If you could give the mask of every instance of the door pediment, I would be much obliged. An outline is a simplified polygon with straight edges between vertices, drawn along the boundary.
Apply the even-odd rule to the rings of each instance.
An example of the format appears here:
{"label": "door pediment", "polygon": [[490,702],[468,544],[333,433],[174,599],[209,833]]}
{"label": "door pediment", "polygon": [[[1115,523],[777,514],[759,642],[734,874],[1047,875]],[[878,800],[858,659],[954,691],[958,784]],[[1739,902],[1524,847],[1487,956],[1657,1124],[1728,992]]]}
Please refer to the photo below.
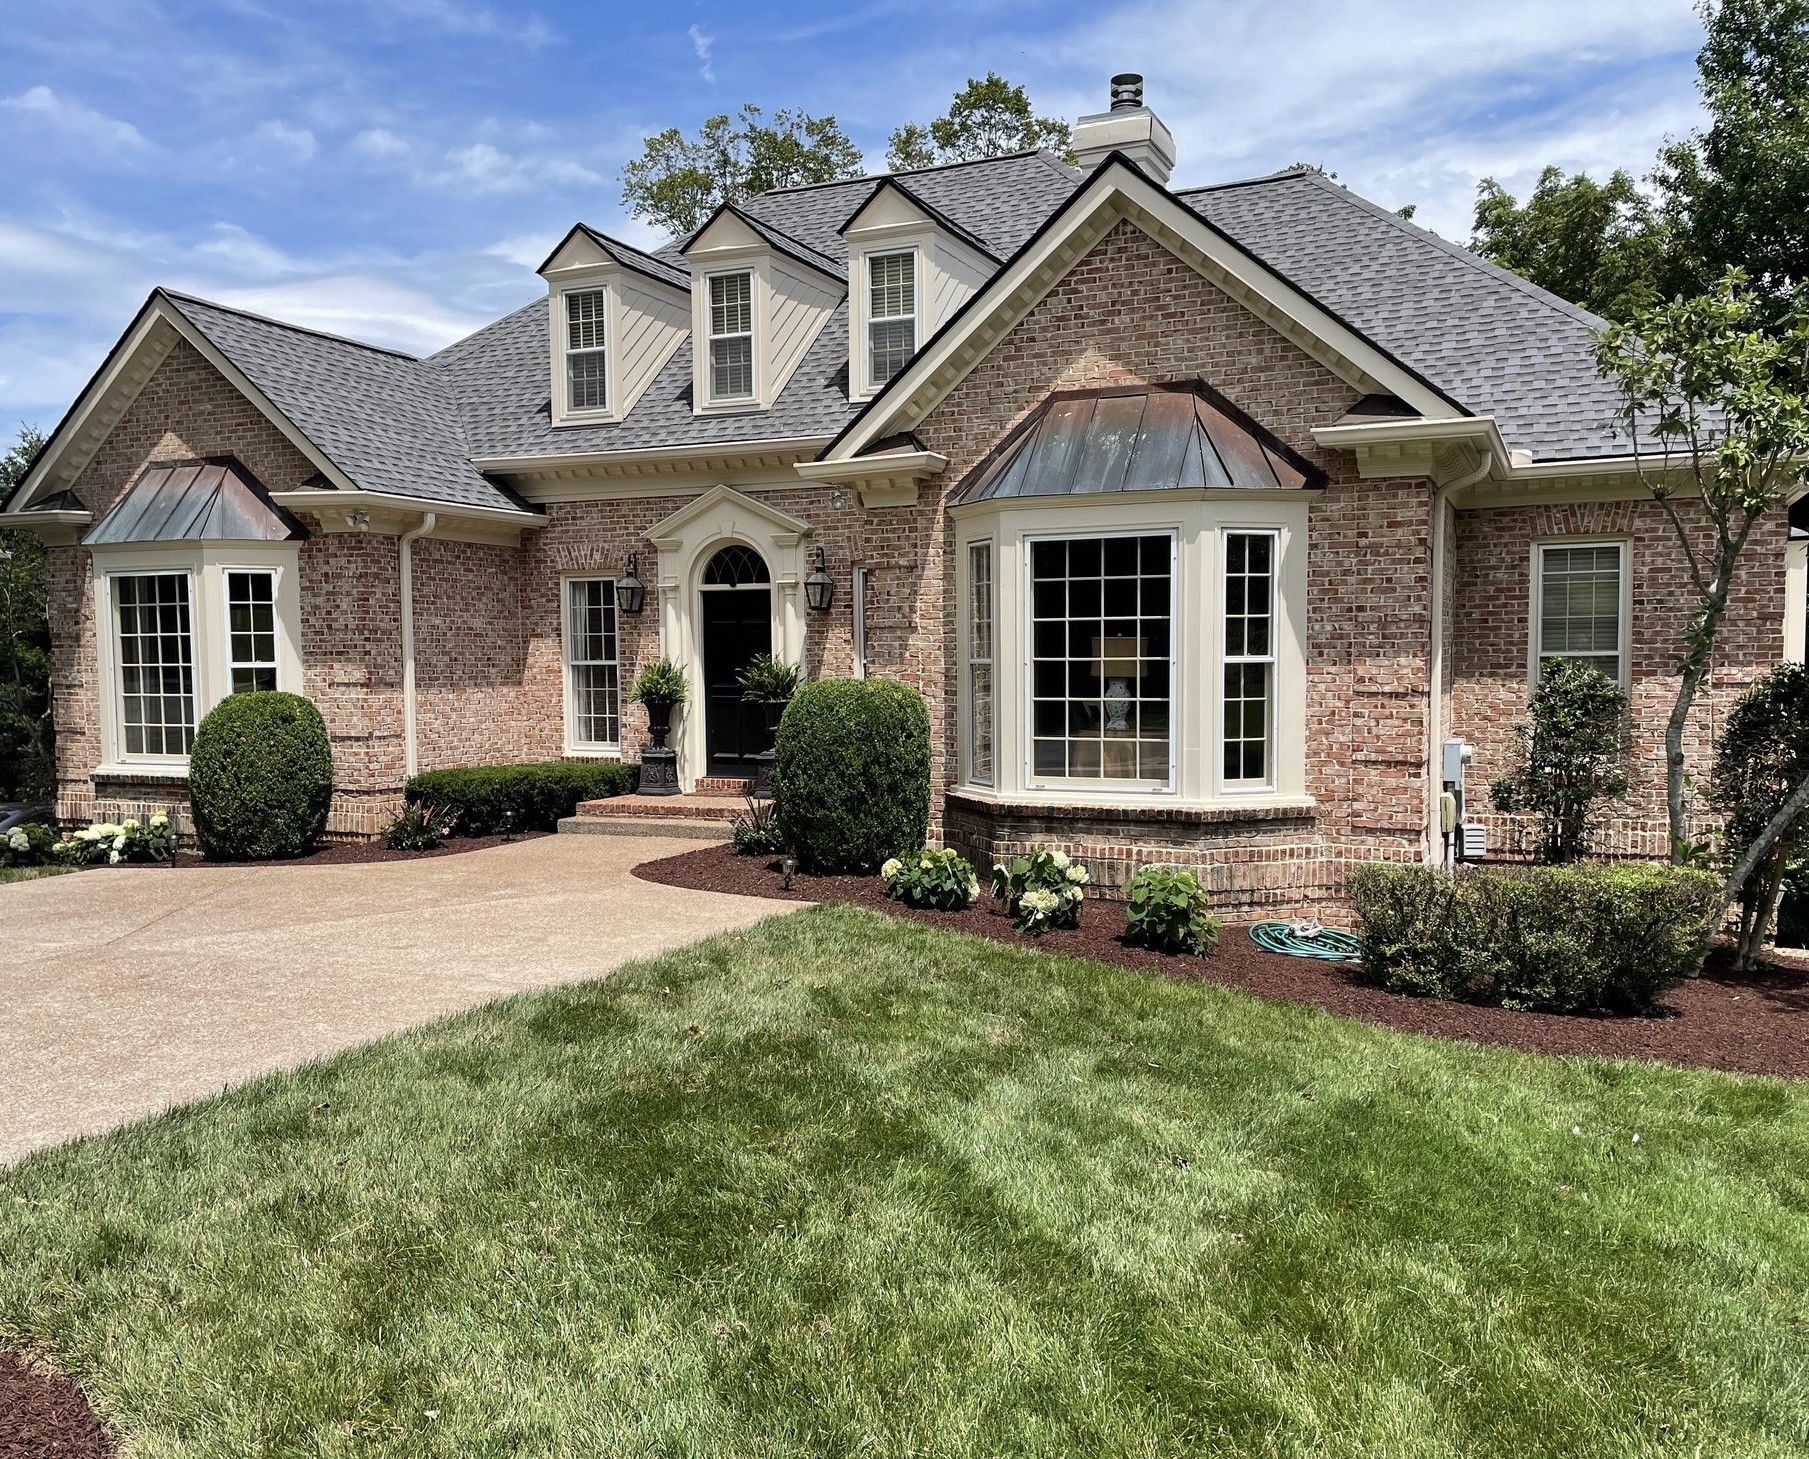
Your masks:
{"label": "door pediment", "polygon": [[718,485],[650,528],[647,538],[663,553],[681,550],[686,539],[700,534],[772,541],[777,546],[791,547],[812,530],[810,524],[774,506],[725,485]]}

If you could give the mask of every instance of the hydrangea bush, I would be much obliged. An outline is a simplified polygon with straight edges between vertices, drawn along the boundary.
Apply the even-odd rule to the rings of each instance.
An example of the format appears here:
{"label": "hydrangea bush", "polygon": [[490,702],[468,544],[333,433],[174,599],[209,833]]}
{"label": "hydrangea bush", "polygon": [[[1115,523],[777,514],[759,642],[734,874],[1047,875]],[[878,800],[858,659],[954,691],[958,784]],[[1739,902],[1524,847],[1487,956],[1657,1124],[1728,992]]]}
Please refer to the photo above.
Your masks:
{"label": "hydrangea bush", "polygon": [[914,907],[946,911],[960,911],[972,904],[980,893],[980,883],[973,866],[954,849],[925,850],[899,858],[888,859],[881,867],[881,875],[888,897]]}
{"label": "hydrangea bush", "polygon": [[168,816],[159,811],[146,824],[130,818],[120,823],[98,823],[68,836],[53,847],[53,856],[67,864],[79,866],[151,862],[167,860],[174,853],[176,837]]}
{"label": "hydrangea bush", "polygon": [[1028,935],[1039,935],[1050,930],[1074,928],[1078,925],[1079,911],[1090,876],[1088,868],[1061,851],[1048,848],[1035,848],[1028,854],[991,869],[992,894],[1004,902],[1013,917],[1015,930]]}
{"label": "hydrangea bush", "polygon": [[1207,892],[1195,872],[1171,866],[1155,865],[1142,867],[1124,887],[1128,901],[1126,941],[1168,953],[1207,956],[1216,946],[1221,928],[1220,919],[1209,913]]}
{"label": "hydrangea bush", "polygon": [[51,862],[57,838],[51,828],[39,823],[29,823],[15,828],[0,839],[0,867],[30,867],[43,865]]}

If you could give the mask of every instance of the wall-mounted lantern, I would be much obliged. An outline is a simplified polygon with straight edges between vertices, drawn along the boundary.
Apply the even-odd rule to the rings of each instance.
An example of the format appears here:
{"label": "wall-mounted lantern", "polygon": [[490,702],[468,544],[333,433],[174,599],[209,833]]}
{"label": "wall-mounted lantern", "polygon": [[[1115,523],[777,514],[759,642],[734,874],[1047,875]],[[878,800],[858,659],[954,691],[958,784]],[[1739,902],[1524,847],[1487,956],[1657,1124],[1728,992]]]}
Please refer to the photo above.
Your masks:
{"label": "wall-mounted lantern", "polygon": [[616,582],[615,591],[618,607],[622,614],[635,615],[642,613],[645,600],[645,587],[637,576],[638,554],[632,552],[628,555],[625,575]]}
{"label": "wall-mounted lantern", "polygon": [[825,567],[825,550],[820,546],[812,549],[812,569],[803,584],[806,601],[809,608],[815,611],[827,611],[833,603],[834,584]]}

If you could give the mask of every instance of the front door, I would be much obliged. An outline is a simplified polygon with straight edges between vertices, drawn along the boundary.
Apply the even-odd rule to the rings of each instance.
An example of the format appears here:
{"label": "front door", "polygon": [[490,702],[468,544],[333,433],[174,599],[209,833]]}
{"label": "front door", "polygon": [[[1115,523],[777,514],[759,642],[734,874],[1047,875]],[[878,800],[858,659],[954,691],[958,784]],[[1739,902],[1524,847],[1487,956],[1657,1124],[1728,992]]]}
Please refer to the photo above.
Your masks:
{"label": "front door", "polygon": [[738,676],[756,655],[771,652],[772,591],[765,563],[754,550],[737,545],[723,549],[708,565],[700,592],[707,774],[714,776],[753,776],[755,756],[771,748],[762,704],[744,702]]}

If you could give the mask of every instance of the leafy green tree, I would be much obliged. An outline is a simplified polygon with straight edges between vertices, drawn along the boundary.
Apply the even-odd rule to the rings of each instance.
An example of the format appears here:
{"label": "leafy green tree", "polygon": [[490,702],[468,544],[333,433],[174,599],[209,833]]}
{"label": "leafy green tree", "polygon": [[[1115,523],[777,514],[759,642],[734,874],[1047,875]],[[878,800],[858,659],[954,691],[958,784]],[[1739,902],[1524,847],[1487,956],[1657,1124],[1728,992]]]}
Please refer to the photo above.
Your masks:
{"label": "leafy green tree", "polygon": [[[0,800],[48,797],[54,782],[50,729],[50,669],[45,552],[42,544],[33,534],[0,528]],[[44,443],[44,436],[31,426],[22,426],[16,442],[0,456],[0,505],[10,496]]]}
{"label": "leafy green tree", "polygon": [[[1809,669],[1800,664],[1780,665],[1746,692],[1730,712],[1719,736],[1708,800],[1725,819],[1727,850],[1737,859],[1757,842],[1796,784],[1809,780]],[[1775,915],[1789,862],[1809,849],[1809,811],[1799,811],[1762,852],[1735,891],[1742,910],[1737,954],[1738,966],[1746,970],[1756,965],[1767,931]]]}
{"label": "leafy green tree", "polygon": [[[1742,556],[1754,526],[1795,492],[1809,487],[1809,315],[1798,314],[1784,329],[1766,330],[1761,307],[1736,269],[1713,294],[1680,300],[1636,313],[1630,325],[1611,325],[1597,338],[1597,368],[1620,391],[1620,410],[1642,483],[1663,508],[1688,569],[1691,613],[1680,652],[1678,692],[1666,726],[1667,805],[1674,858],[1684,862],[1693,852],[1687,835],[1684,736],[1691,708],[1708,671]],[[1679,510],[1678,494],[1687,493],[1688,512]]]}
{"label": "leafy green tree", "polygon": [[1498,181],[1487,177],[1479,183],[1470,248],[1484,257],[1605,318],[1623,322],[1660,299],[1671,268],[1667,232],[1652,201],[1627,172],[1618,169],[1604,185],[1582,173],[1568,177],[1556,166],[1546,168],[1525,203],[1518,202]]}
{"label": "leafy green tree", "polygon": [[627,164],[621,173],[622,201],[636,215],[676,235],[688,234],[704,222],[717,207],[773,189],[855,177],[861,173],[862,155],[833,116],[814,118],[799,110],[779,110],[768,123],[760,107],[748,104],[733,118],[725,114],[708,118],[693,138],[672,127],[647,139],[642,156]]}
{"label": "leafy green tree", "polygon": [[1766,323],[1778,326],[1800,301],[1809,267],[1809,0],[1721,0],[1701,5],[1707,39],[1698,57],[1699,86],[1710,120],[1708,128],[1664,148],[1656,173],[1679,267],[1697,292],[1706,290],[1730,268],[1745,269]]}
{"label": "leafy green tree", "polygon": [[1515,728],[1521,750],[1519,766],[1490,787],[1495,807],[1504,812],[1526,811],[1538,815],[1541,830],[1539,860],[1552,865],[1577,861],[1587,852],[1591,818],[1600,802],[1625,796],[1628,786],[1628,699],[1620,685],[1596,667],[1578,660],[1555,658],[1543,664],[1539,683],[1529,702],[1529,721]]}
{"label": "leafy green tree", "polygon": [[955,94],[948,112],[926,124],[907,122],[892,133],[887,155],[888,167],[895,172],[968,161],[1042,148],[1071,159],[1071,127],[1060,119],[1036,116],[1025,88],[989,71],[983,79],[970,78],[964,88]]}

